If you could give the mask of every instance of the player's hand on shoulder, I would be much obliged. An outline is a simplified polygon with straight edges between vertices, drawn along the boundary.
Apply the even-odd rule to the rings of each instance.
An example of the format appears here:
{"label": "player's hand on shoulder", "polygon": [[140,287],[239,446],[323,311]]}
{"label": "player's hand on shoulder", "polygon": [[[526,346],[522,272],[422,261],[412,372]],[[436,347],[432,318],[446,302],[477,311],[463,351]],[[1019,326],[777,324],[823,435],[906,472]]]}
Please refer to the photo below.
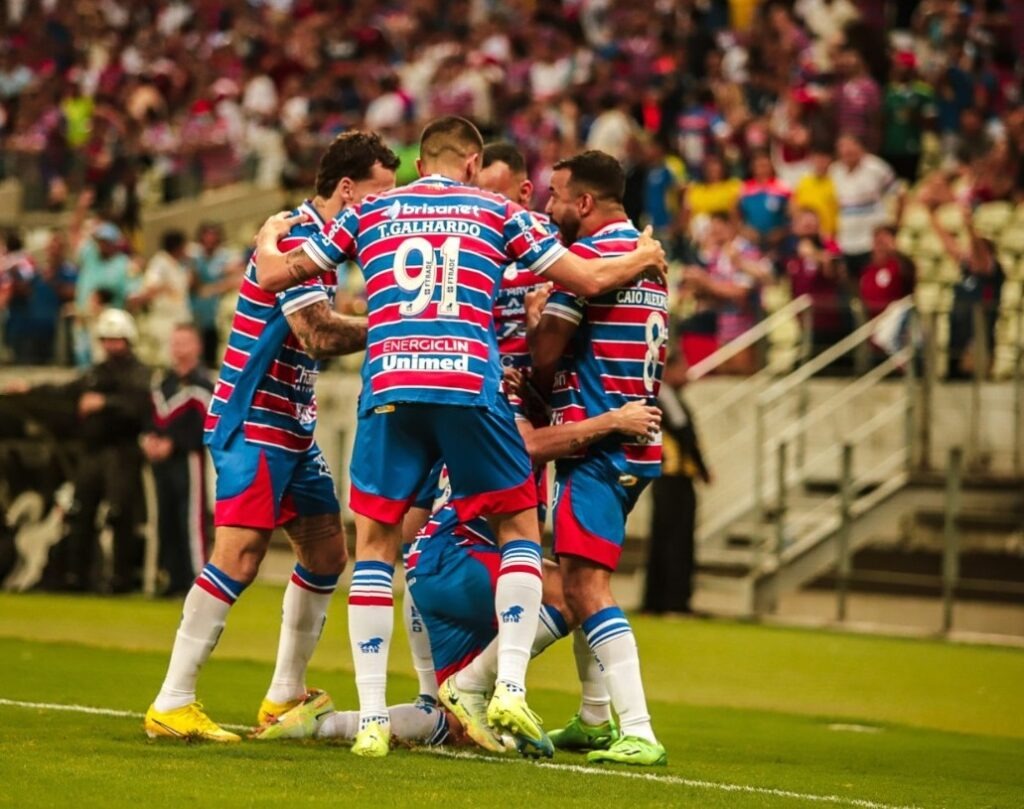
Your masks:
{"label": "player's hand on shoulder", "polygon": [[667,285],[668,269],[667,257],[661,242],[653,237],[653,228],[648,225],[642,232],[637,241],[636,249],[645,260],[646,274],[653,280]]}
{"label": "player's hand on shoulder", "polygon": [[630,402],[613,412],[615,416],[615,428],[617,432],[636,437],[647,438],[656,436],[660,429],[662,411],[639,400]]}
{"label": "player's hand on shoulder", "polygon": [[261,227],[256,236],[255,245],[270,242],[275,243],[288,235],[292,227],[309,220],[308,214],[293,214],[289,211],[283,211],[269,217]]}

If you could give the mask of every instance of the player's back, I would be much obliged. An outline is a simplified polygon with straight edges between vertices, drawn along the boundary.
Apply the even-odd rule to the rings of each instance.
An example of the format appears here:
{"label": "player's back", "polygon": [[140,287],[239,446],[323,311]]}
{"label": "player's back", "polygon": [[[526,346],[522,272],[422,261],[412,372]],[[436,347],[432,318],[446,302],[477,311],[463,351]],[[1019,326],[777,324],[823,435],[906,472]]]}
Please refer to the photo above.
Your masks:
{"label": "player's back", "polygon": [[[314,384],[320,364],[304,352],[287,321],[287,315],[316,300],[325,299],[333,303],[337,282],[336,272],[328,271],[300,286],[276,294],[260,289],[256,277],[255,262],[251,259],[242,278],[238,300],[220,372],[205,422],[205,444],[222,447],[241,429],[248,441],[290,451],[305,451],[312,446],[316,415]],[[280,243],[281,249],[286,251],[302,243],[304,239],[324,226],[322,218],[312,205],[306,201],[295,212],[309,215],[310,221],[296,225]]]}
{"label": "player's back", "polygon": [[[562,291],[555,292],[548,304],[558,314],[578,323],[577,330],[556,374],[551,403],[554,423],[581,421],[638,400],[654,404],[659,390],[667,336],[667,291],[661,283],[642,277],[629,285],[589,299],[582,299]],[[608,455],[622,472],[640,477],[656,476],[660,473],[661,451],[660,435],[651,441],[631,439],[615,434],[574,457],[600,453]],[[573,245],[572,251],[587,258],[620,255],[633,249],[640,234],[629,221],[618,221],[610,224]]]}
{"label": "player's back", "polygon": [[524,258],[532,269],[541,271],[562,252],[553,238],[529,214],[505,198],[438,176],[431,176],[365,201],[359,207],[355,252],[364,272],[368,305],[368,340],[364,379],[368,384],[361,402],[363,413],[374,407],[402,402],[490,406],[498,392],[501,374],[493,317],[494,302],[504,269],[516,257]]}

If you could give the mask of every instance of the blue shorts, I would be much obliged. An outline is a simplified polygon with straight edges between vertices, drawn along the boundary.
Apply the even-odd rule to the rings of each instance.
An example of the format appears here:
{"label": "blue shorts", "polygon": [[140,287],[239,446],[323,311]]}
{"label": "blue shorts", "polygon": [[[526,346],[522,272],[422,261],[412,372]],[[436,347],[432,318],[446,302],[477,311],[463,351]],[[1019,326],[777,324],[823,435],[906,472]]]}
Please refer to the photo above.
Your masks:
{"label": "blue shorts", "polygon": [[387,524],[397,524],[415,501],[439,459],[444,459],[451,486],[451,502],[463,523],[478,516],[518,512],[537,506],[537,488],[533,481],[530,460],[509,405],[503,396],[498,396],[492,408],[410,403],[383,406],[358,419],[350,471],[351,486],[350,507],[355,512]]}
{"label": "blue shorts", "polygon": [[495,546],[482,541],[446,533],[413,541],[405,550],[406,579],[409,591],[428,632],[437,680],[439,684],[473,660],[498,635],[494,606],[494,594],[501,557],[500,550]]}
{"label": "blue shorts", "polygon": [[323,454],[315,443],[305,452],[288,451],[249,442],[240,431],[231,437],[223,448],[210,447],[216,474],[215,525],[271,530],[298,517],[340,513],[340,506],[332,477]]}
{"label": "blue shorts", "polygon": [[616,569],[624,544],[626,518],[651,479],[622,474],[610,460],[600,455],[593,455],[579,461],[563,462],[556,466],[554,514],[554,551],[556,555],[575,556],[595,562],[611,570]]}

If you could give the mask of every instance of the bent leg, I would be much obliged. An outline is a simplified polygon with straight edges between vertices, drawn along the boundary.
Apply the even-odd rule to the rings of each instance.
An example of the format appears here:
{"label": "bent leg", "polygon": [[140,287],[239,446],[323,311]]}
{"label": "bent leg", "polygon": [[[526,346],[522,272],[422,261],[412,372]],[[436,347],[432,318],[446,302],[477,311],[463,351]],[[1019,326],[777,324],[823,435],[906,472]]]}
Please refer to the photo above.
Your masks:
{"label": "bent leg", "polygon": [[[298,560],[286,589],[282,607],[282,620],[275,669],[265,700],[275,704],[265,712],[275,716],[280,711],[273,709],[301,698],[306,692],[306,673],[309,661],[322,634],[329,603],[347,559],[347,551],[339,513],[294,518],[286,524],[285,529]],[[262,722],[270,717],[260,716]]]}

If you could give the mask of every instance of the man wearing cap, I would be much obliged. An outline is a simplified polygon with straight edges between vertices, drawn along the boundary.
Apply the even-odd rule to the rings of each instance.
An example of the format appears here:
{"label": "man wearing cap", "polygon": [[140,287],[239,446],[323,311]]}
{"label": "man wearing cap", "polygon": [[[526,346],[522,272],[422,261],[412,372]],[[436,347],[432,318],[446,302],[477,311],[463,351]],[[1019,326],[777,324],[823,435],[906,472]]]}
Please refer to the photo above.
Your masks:
{"label": "man wearing cap", "polygon": [[92,573],[95,546],[97,542],[96,519],[101,502],[108,504],[106,521],[113,531],[113,576],[106,586],[112,593],[126,592],[135,588],[137,562],[141,561],[141,547],[134,529],[144,517],[139,437],[150,416],[150,371],[134,356],[133,345],[138,337],[133,317],[123,310],[108,308],[97,317],[95,333],[106,356],[75,379],[63,385],[43,385],[30,388],[25,383],[15,383],[6,390],[11,393],[27,393],[41,397],[67,397],[76,401],[80,427],[77,433],[85,448],[73,476],[74,500],[69,515],[69,529],[63,589],[74,591],[95,590]]}
{"label": "man wearing cap", "polygon": [[70,229],[70,241],[80,269],[75,292],[75,304],[79,320],[76,332],[76,364],[83,366],[88,365],[91,359],[88,337],[94,312],[93,298],[100,289],[109,291],[111,305],[120,308],[124,307],[133,285],[136,268],[134,260],[124,251],[124,238],[117,226],[109,222],[101,222],[89,233],[82,224],[86,212],[92,201],[92,192],[84,191],[78,203]]}

